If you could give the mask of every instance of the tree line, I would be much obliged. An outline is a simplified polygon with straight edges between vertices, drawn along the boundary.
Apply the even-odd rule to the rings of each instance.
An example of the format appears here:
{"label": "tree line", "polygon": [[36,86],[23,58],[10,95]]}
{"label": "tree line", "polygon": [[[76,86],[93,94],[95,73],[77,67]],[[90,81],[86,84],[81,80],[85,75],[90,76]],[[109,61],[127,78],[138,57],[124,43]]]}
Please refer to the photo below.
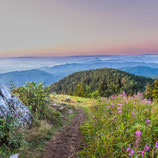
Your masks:
{"label": "tree line", "polygon": [[153,79],[134,75],[115,69],[104,68],[102,69],[91,70],[74,73],[54,84],[50,86],[51,92],[55,92],[59,94],[65,94],[78,96],[83,97],[91,97],[99,96],[108,97],[114,94],[119,94],[125,91],[128,95],[132,95],[137,93],[138,92],[142,92],[144,91],[147,84],[151,85],[154,81]]}

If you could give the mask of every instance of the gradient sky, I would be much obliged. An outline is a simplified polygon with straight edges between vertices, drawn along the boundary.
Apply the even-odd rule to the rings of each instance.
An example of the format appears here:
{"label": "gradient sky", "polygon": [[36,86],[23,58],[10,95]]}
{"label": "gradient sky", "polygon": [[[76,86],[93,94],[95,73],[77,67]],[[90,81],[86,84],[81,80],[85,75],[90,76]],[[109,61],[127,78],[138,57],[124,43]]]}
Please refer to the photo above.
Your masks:
{"label": "gradient sky", "polygon": [[0,0],[0,57],[17,56],[49,56],[72,55],[108,54],[135,54],[154,53],[158,53],[158,0]]}

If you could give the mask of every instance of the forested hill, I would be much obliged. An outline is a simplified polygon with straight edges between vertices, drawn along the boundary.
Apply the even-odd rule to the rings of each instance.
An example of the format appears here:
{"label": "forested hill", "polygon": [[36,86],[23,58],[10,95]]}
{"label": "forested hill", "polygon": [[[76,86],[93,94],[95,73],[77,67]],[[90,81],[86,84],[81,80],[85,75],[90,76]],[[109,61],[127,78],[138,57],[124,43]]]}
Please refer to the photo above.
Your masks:
{"label": "forested hill", "polygon": [[152,83],[154,80],[150,78],[147,78],[130,74],[116,69],[102,68],[104,69],[100,69],[85,71],[74,73],[65,78],[50,86],[51,90],[51,92],[55,92],[59,94],[67,94],[81,96],[86,96],[84,97],[91,95],[110,96],[114,94],[118,94],[124,91],[128,94],[131,95],[140,91],[144,91],[145,87],[148,83]]}

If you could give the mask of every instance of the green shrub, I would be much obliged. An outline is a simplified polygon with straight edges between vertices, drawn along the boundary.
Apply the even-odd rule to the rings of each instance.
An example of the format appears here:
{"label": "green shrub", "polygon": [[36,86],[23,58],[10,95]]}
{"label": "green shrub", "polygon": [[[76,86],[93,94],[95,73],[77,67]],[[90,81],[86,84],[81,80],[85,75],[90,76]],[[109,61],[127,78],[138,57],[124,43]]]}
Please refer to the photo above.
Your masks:
{"label": "green shrub", "polygon": [[50,102],[49,91],[50,90],[46,87],[44,87],[44,83],[36,84],[36,82],[32,82],[28,83],[27,81],[26,85],[23,86],[18,88],[16,92],[16,96],[17,94],[19,98],[23,103],[25,105],[26,105],[36,118],[42,119],[47,117],[48,106]]}

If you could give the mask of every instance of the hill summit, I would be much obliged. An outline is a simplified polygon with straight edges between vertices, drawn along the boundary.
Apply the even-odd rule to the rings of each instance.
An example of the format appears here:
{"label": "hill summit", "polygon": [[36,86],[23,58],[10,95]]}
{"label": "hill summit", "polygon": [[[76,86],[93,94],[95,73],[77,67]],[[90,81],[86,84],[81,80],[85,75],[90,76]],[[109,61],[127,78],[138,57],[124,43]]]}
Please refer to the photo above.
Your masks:
{"label": "hill summit", "polygon": [[120,70],[108,68],[104,68],[100,69],[77,72],[70,75],[50,86],[51,90],[51,92],[55,92],[59,94],[66,94],[80,96],[85,97],[89,97],[89,95],[98,94],[98,95],[107,97],[112,95],[115,94],[119,94],[126,90],[127,95],[132,95],[140,91],[144,91],[145,87],[148,83],[152,83],[154,80],[150,78],[143,77],[124,72]]}

